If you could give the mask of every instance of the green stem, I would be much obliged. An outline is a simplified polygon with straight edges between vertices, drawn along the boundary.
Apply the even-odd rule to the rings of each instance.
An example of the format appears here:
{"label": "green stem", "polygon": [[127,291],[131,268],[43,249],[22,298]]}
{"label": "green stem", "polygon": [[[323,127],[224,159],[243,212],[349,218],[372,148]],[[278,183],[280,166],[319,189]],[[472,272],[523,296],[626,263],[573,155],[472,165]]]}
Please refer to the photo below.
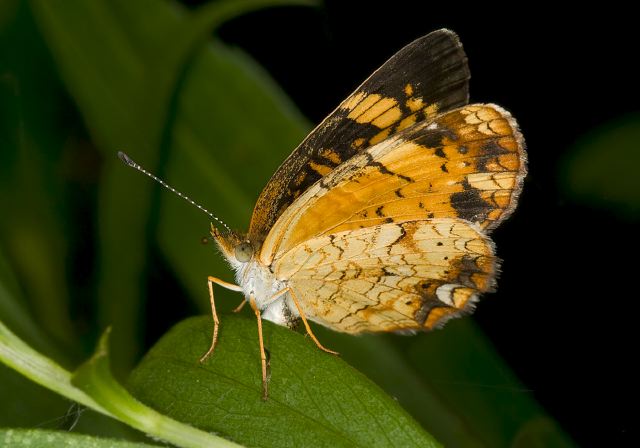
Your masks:
{"label": "green stem", "polygon": [[179,447],[192,448],[211,447],[236,448],[241,446],[167,417],[141,403],[128,393],[111,375],[108,359],[108,342],[109,329],[104,333],[94,356],[80,367],[74,374],[62,368],[58,364],[34,350],[0,322],[0,361],[35,382],[59,394],[84,405],[98,412],[116,419],[155,438],[169,442]]}

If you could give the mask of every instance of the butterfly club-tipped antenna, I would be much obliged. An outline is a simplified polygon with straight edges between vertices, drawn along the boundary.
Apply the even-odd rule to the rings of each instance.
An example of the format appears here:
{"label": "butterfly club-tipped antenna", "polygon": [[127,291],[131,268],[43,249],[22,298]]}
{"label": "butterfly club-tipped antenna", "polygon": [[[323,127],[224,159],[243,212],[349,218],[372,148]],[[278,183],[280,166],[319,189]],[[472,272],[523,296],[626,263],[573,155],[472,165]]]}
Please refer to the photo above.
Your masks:
{"label": "butterfly club-tipped antenna", "polygon": [[118,155],[119,159],[124,163],[149,177],[167,189],[180,197],[199,209],[206,214],[212,219],[224,227],[228,232],[232,232],[229,226],[219,218],[202,206],[190,198],[174,188],[161,179],[146,170],[132,159],[128,155],[119,150]]}

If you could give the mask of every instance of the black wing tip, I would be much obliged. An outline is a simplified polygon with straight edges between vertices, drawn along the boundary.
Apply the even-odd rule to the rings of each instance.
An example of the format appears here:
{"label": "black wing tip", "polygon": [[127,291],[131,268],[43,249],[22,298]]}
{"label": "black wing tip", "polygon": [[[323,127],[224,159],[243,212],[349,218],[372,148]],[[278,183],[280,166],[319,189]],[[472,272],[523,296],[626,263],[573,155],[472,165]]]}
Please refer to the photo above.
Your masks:
{"label": "black wing tip", "polygon": [[462,48],[462,44],[459,35],[454,31],[450,29],[446,28],[442,28],[431,32],[421,37],[417,38],[415,42],[422,41],[426,41],[433,42],[439,40],[444,41],[448,41],[452,43],[454,47]]}
{"label": "black wing tip", "polygon": [[[469,100],[469,94],[468,81],[471,77],[465,50],[458,34],[452,30],[447,28],[442,28],[431,32],[417,39],[404,48],[417,54],[424,55],[434,64],[438,63],[447,70],[447,77],[449,81],[450,92],[458,91],[458,95],[453,98],[449,98],[450,101],[440,103],[441,109],[450,109],[468,104]],[[424,67],[427,74],[432,67]],[[453,82],[457,79],[457,83]]]}
{"label": "black wing tip", "polygon": [[442,28],[431,32],[416,39],[407,45],[396,54],[391,60],[405,52],[420,54],[426,54],[431,60],[449,60],[449,63],[456,63],[468,78],[469,74],[466,55],[461,40],[457,33],[452,30],[446,28]]}
{"label": "black wing tip", "polygon": [[453,38],[459,40],[459,38],[458,34],[454,31],[448,28],[441,28],[433,31],[427,35],[432,35],[436,36],[442,34]]}

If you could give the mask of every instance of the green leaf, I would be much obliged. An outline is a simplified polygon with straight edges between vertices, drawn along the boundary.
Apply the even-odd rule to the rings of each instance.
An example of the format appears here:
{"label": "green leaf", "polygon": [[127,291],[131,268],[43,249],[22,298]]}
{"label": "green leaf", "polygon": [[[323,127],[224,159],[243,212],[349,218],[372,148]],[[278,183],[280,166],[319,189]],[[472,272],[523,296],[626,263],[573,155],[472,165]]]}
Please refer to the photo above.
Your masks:
{"label": "green leaf", "polygon": [[640,217],[640,176],[638,176],[638,167],[640,163],[640,114],[636,113],[615,119],[592,130],[583,136],[573,145],[561,166],[562,171],[563,187],[569,196],[581,202],[614,211],[630,217]]}
{"label": "green leaf", "polygon": [[73,447],[94,448],[149,448],[160,446],[142,443],[137,443],[112,439],[101,438],[85,435],[75,434],[67,432],[29,429],[0,429],[0,446],[20,447],[57,448]]}
{"label": "green leaf", "polygon": [[348,447],[409,446],[432,447],[439,446],[398,404],[378,387],[338,357],[321,352],[310,340],[295,332],[268,322],[264,323],[264,341],[270,355],[269,399],[262,401],[261,369],[255,320],[235,315],[223,315],[221,325],[219,342],[212,357],[202,364],[197,361],[210,344],[211,320],[205,317],[188,319],[177,325],[155,345],[132,374],[129,383],[135,395],[144,402],[178,420],[188,422],[206,431],[213,431],[249,446],[274,447],[288,446],[307,447]]}

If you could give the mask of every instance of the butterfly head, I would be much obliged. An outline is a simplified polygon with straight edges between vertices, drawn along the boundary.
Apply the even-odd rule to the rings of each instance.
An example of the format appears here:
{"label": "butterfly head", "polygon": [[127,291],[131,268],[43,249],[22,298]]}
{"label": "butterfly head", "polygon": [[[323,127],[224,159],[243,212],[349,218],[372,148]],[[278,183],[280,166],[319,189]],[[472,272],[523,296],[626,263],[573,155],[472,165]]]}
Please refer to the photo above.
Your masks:
{"label": "butterfly head", "polygon": [[253,258],[256,251],[254,245],[246,237],[235,232],[229,231],[224,232],[217,229],[211,224],[211,234],[225,257],[235,268],[239,268],[243,265],[250,262]]}

